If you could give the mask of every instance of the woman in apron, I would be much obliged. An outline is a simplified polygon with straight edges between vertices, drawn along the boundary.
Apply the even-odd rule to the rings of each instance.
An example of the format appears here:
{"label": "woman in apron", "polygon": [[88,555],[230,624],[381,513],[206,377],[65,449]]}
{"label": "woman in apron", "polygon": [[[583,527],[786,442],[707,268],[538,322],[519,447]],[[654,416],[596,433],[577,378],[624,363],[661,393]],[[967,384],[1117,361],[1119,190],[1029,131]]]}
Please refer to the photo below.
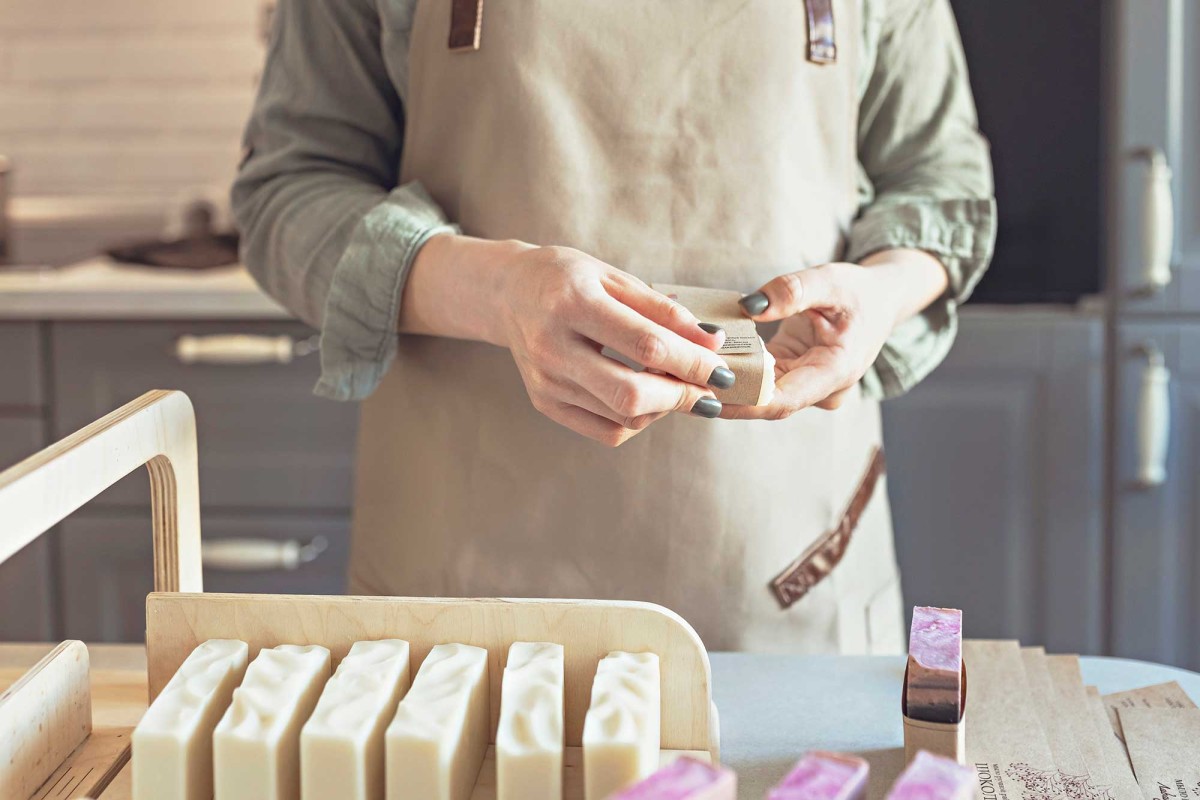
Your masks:
{"label": "woman in apron", "polygon": [[[978,132],[959,41],[947,0],[282,0],[234,194],[246,262],[267,291],[322,331],[321,395],[362,400],[351,572],[351,591],[364,594],[623,598],[662,603],[690,620],[710,648],[860,653],[903,649],[901,596],[886,496],[878,401],[908,389],[940,362],[954,337],[955,311],[985,269],[995,232],[987,145]],[[733,378],[716,352],[723,334],[646,285],[656,282],[739,290],[777,360],[775,397],[766,407],[722,407],[711,392]],[[638,374],[600,353],[604,346],[656,369]]]}

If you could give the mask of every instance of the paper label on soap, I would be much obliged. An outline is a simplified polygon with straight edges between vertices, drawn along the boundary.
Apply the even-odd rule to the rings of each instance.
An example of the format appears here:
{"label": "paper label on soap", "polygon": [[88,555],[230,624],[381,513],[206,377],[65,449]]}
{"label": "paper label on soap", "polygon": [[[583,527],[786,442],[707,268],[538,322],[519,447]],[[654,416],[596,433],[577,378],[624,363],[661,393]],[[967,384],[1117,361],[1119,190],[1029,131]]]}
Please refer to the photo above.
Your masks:
{"label": "paper label on soap", "polygon": [[1118,714],[1131,761],[1144,797],[1148,800],[1198,800],[1200,796],[1200,708],[1160,708],[1128,707],[1119,709]]}
{"label": "paper label on soap", "polygon": [[724,344],[716,351],[720,354],[752,353],[757,351],[760,347],[760,340],[756,332],[749,334],[731,334],[726,327],[726,338]]}

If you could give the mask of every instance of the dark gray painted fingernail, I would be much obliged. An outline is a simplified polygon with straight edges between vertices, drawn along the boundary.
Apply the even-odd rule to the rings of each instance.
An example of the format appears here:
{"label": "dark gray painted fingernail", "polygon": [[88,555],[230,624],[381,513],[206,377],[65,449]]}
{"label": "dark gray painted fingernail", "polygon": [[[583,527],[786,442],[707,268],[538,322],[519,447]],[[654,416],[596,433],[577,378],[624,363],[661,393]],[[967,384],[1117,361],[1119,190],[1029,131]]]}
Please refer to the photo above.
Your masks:
{"label": "dark gray painted fingernail", "polygon": [[757,316],[767,309],[769,305],[769,299],[763,292],[759,291],[748,295],[740,299],[739,303],[749,316]]}
{"label": "dark gray painted fingernail", "polygon": [[718,367],[713,370],[707,383],[710,386],[721,389],[727,389],[733,386],[736,380],[735,374],[727,368],[723,367]]}
{"label": "dark gray painted fingernail", "polygon": [[700,329],[710,334],[715,334],[720,332],[724,329],[720,326],[712,323],[699,323],[698,325]]}
{"label": "dark gray painted fingernail", "polygon": [[710,397],[701,397],[694,405],[691,410],[691,413],[698,416],[711,419],[719,416],[722,410],[722,405],[720,401]]}

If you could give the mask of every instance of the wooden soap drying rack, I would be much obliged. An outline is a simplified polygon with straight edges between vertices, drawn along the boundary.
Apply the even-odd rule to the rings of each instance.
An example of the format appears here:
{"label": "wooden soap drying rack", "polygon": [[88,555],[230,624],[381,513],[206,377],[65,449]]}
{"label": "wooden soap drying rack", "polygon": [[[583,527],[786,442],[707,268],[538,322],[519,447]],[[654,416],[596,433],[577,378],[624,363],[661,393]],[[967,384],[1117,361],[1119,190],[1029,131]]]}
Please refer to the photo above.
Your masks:
{"label": "wooden soap drying rack", "polygon": [[[516,641],[553,641],[565,646],[565,799],[582,798],[581,734],[597,662],[611,650],[656,652],[660,657],[662,681],[662,744],[665,761],[682,752],[715,760],[718,756],[718,728],[707,654],[695,631],[675,613],[650,603],[586,600],[405,598],[202,593],[196,425],[191,400],[178,391],[152,391],[0,474],[0,563],[124,476],[145,464],[150,473],[155,591],[146,598],[146,631],[149,697],[152,701],[194,647],[211,637],[246,640],[252,658],[262,648],[286,643],[328,646],[336,664],[359,639],[401,638],[410,641],[414,672],[435,643],[460,642],[488,649],[493,738],[499,714],[500,683],[509,645]],[[129,757],[128,734],[98,736],[79,719],[80,703],[88,703],[85,671],[78,671],[79,643],[64,643],[0,697],[0,757],[20,750],[34,757],[12,760],[0,758],[0,797],[40,797],[47,777],[92,770],[91,796],[98,796]],[[495,795],[494,765],[489,751],[472,800],[492,800]]]}

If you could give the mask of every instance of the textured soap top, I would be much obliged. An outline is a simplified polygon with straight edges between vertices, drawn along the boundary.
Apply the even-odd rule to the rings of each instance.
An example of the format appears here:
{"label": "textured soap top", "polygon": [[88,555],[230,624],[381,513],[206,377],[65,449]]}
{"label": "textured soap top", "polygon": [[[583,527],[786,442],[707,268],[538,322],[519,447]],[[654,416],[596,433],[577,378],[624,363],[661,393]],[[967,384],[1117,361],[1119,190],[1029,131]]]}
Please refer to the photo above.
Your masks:
{"label": "textured soap top", "polygon": [[401,737],[437,741],[457,736],[460,729],[454,721],[461,718],[470,702],[471,688],[487,670],[487,651],[481,648],[460,644],[443,644],[433,647],[420,668],[408,694],[400,704],[388,731],[388,738]]}
{"label": "textured soap top", "polygon": [[943,670],[955,673],[961,671],[962,657],[962,610],[931,607],[914,607],[910,636],[909,651],[910,657],[927,669]]}
{"label": "textured soap top", "polygon": [[968,800],[975,795],[975,775],[973,770],[950,759],[924,751],[920,751],[894,784],[887,796],[889,800]]}
{"label": "textured soap top", "polygon": [[305,735],[340,736],[352,733],[357,737],[364,740],[369,737],[373,726],[382,712],[382,705],[395,702],[392,698],[400,682],[407,688],[409,669],[409,643],[402,640],[356,641],[325,686],[315,710],[305,727]]}
{"label": "textured soap top", "polygon": [[736,778],[733,772],[727,769],[716,767],[694,759],[683,757],[676,760],[635,785],[613,796],[610,800],[688,800],[736,798]]}
{"label": "textured soap top", "polygon": [[503,678],[503,700],[496,744],[498,749],[512,755],[561,750],[563,746],[563,709],[564,655],[562,644],[517,642],[511,645]]}
{"label": "textured soap top", "polygon": [[185,739],[213,692],[232,670],[239,673],[245,669],[248,657],[248,644],[239,640],[211,639],[197,646],[180,667],[144,715],[138,726],[139,733],[151,733]]}
{"label": "textured soap top", "polygon": [[869,768],[868,763],[857,757],[832,753],[814,752],[804,756],[784,780],[768,794],[768,800],[854,800],[863,796],[867,783]]}
{"label": "textured soap top", "polygon": [[320,645],[280,645],[272,649],[263,649],[248,667],[242,685],[234,692],[232,704],[218,728],[218,733],[251,740],[273,740],[283,734],[291,720],[296,698],[311,684],[315,676],[328,677],[330,668],[330,651]]}
{"label": "textured soap top", "polygon": [[648,714],[658,712],[660,675],[658,655],[651,653],[632,653],[616,651],[600,660],[593,685],[591,705],[586,716],[583,736],[585,743],[589,741],[616,743],[641,744],[642,728]]}

